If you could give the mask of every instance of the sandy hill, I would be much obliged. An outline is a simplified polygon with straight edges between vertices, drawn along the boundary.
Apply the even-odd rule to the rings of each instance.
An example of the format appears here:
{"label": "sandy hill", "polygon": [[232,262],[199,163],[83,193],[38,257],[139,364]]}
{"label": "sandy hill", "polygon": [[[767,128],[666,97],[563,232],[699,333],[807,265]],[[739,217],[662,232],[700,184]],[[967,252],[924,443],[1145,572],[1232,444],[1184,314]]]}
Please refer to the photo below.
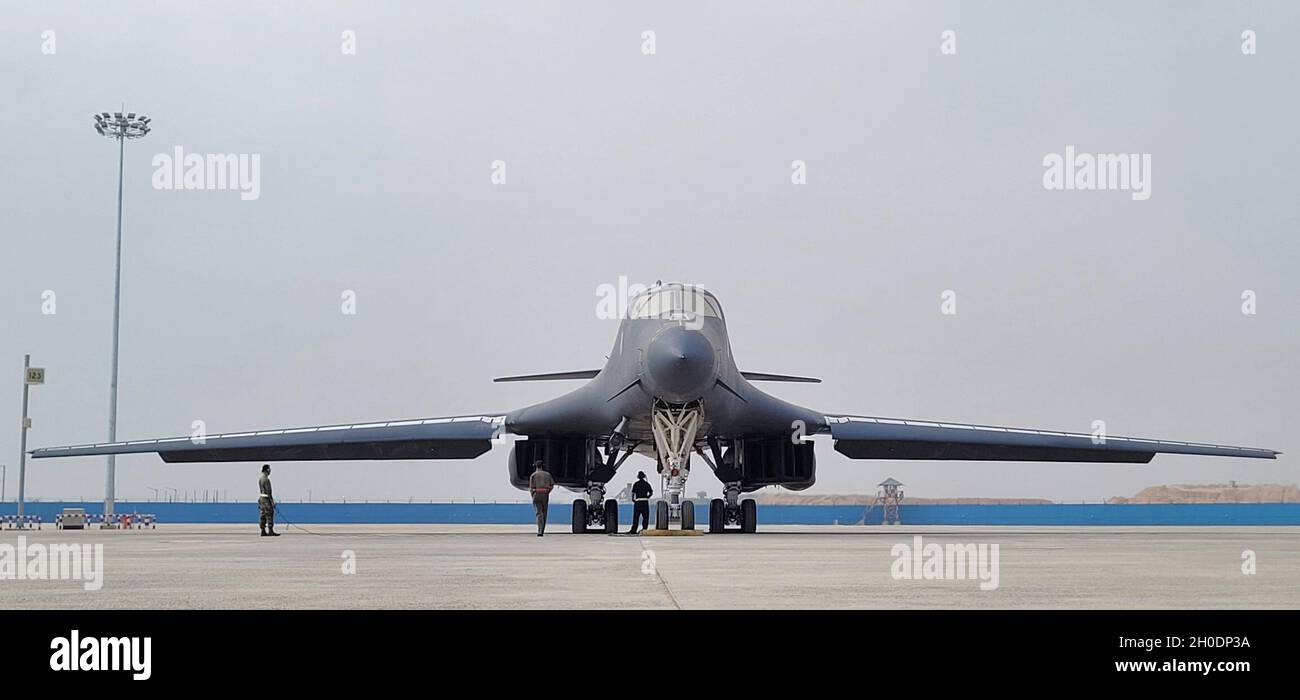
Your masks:
{"label": "sandy hill", "polygon": [[[1226,484],[1180,485],[1163,485],[1147,487],[1132,497],[1114,497],[1106,499],[1106,503],[1120,504],[1131,503],[1300,503],[1300,490],[1296,485],[1268,484],[1253,485],[1230,483]],[[875,494],[808,494],[769,489],[765,489],[752,496],[761,504],[798,505],[869,505],[875,501]],[[907,496],[903,502],[909,504],[1049,504],[1052,500],[1033,498],[920,498]]]}
{"label": "sandy hill", "polygon": [[1110,503],[1300,503],[1300,490],[1296,485],[1266,484],[1253,485],[1232,483],[1230,484],[1178,485],[1164,485],[1147,487],[1131,498],[1117,497],[1106,500]]}

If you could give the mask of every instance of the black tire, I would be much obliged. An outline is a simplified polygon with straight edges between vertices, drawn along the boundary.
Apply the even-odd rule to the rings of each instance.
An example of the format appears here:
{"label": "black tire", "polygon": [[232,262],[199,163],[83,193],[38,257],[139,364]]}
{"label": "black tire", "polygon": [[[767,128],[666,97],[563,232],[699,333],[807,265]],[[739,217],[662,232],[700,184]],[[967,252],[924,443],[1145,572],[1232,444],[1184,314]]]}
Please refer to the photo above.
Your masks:
{"label": "black tire", "polygon": [[725,502],[721,499],[714,499],[710,501],[709,514],[709,533],[720,534],[725,531]]}
{"label": "black tire", "polygon": [[695,530],[695,510],[694,503],[689,500],[684,500],[681,505],[681,530]]}
{"label": "black tire", "polygon": [[656,503],[655,524],[655,529],[667,531],[669,528],[669,504],[665,501],[661,500]]}
{"label": "black tire", "polygon": [[587,505],[584,500],[579,499],[572,502],[572,530],[573,534],[584,534],[587,530]]}
{"label": "black tire", "polygon": [[741,503],[741,531],[744,533],[755,533],[757,522],[756,501],[753,499],[744,499]]}
{"label": "black tire", "polygon": [[619,518],[618,503],[615,499],[607,499],[604,504],[604,531],[608,534],[614,534],[618,532],[618,522]]}

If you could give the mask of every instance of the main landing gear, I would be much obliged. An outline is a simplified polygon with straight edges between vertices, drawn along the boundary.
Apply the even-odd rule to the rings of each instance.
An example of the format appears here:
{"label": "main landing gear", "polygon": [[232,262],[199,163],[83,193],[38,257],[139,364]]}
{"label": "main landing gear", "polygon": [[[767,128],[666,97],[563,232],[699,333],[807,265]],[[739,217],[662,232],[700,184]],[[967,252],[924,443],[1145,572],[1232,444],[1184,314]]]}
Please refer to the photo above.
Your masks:
{"label": "main landing gear", "polygon": [[579,534],[590,532],[603,532],[607,534],[618,533],[618,502],[613,499],[605,499],[605,485],[598,483],[593,483],[588,486],[585,498],[575,499],[572,504],[572,533]]}
{"label": "main landing gear", "polygon": [[725,532],[728,525],[738,525],[741,533],[756,533],[757,517],[756,501],[752,499],[740,499],[741,490],[739,483],[727,483],[724,492],[725,498],[713,499],[710,504],[709,517],[709,533],[720,533]]}

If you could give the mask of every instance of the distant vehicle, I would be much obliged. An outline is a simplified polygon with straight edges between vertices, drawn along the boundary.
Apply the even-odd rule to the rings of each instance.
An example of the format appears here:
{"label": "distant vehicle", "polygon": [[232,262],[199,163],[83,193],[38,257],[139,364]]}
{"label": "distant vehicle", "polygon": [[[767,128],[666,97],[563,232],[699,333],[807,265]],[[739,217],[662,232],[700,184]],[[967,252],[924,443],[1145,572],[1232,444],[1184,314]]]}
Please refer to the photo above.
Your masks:
{"label": "distant vehicle", "polygon": [[59,529],[85,529],[88,523],[88,519],[83,508],[64,508],[60,514],[56,517],[56,527]]}
{"label": "distant vehicle", "polygon": [[508,466],[511,484],[526,490],[534,461],[541,460],[559,485],[587,494],[573,503],[573,532],[600,525],[605,532],[617,532],[617,500],[605,498],[607,485],[630,454],[640,453],[655,459],[663,483],[656,509],[656,529],[667,529],[671,520],[693,530],[695,508],[683,497],[693,455],[707,463],[723,486],[723,497],[710,501],[709,530],[717,533],[734,524],[746,533],[756,531],[756,500],[739,496],[773,484],[800,491],[815,483],[814,444],[805,437],[829,433],[836,450],[852,459],[1148,463],[1157,452],[1275,459],[1274,450],[1076,433],[822,413],[788,403],[756,389],[750,382],[820,382],[812,378],[739,370],[733,357],[721,304],[713,294],[696,285],[657,284],[631,300],[604,368],[498,378],[494,381],[591,380],[578,389],[549,401],[502,414],[388,421],[219,434],[200,441],[185,437],[37,449],[34,458],[157,452],[165,462],[254,462],[320,460],[399,460],[470,459],[484,454],[503,433],[528,436],[512,446]]}

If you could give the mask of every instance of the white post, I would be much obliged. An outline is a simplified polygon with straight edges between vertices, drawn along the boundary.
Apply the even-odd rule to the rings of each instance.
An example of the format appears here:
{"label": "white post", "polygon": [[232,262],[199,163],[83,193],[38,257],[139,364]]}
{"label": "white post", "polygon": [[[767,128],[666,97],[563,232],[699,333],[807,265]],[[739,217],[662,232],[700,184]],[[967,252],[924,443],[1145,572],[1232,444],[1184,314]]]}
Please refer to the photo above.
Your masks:
{"label": "white post", "polygon": [[[109,421],[109,443],[116,442],[117,403],[118,383],[118,358],[120,311],[121,258],[122,244],[122,217],[124,150],[125,134],[119,133],[119,179],[116,250],[112,348]],[[108,455],[104,511],[105,516],[111,516],[114,511],[115,487],[115,455]]]}
{"label": "white post", "polygon": [[22,416],[22,426],[20,444],[20,463],[18,509],[17,507],[18,523],[19,528],[24,527],[25,473],[27,435],[30,424],[28,412],[29,385],[27,371],[30,367],[30,354],[26,354],[24,360],[23,383]]}

